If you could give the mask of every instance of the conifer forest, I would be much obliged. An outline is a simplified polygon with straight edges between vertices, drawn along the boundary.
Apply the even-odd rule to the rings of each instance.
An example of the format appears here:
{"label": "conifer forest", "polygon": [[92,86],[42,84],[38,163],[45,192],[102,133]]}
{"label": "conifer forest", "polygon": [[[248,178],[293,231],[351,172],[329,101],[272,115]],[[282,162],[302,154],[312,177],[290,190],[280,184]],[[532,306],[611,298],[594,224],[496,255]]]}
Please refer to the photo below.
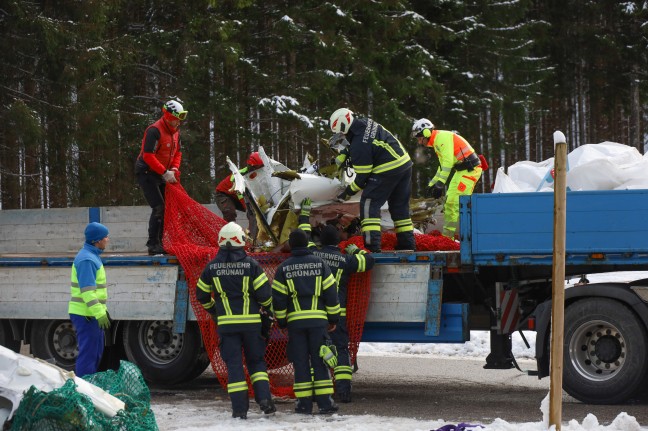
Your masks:
{"label": "conifer forest", "polygon": [[145,128],[160,117],[162,104],[172,98],[180,101],[189,114],[181,129],[183,159],[181,183],[192,197],[203,204],[213,202],[214,187],[228,172],[226,156],[239,166],[261,145],[269,156],[296,170],[308,153],[327,166],[333,154],[321,143],[332,135],[327,121],[335,108],[348,107],[361,117],[371,117],[395,134],[414,158],[413,196],[420,195],[438,166],[433,150],[418,148],[410,133],[413,121],[426,116],[440,129],[457,131],[488,159],[490,167],[478,185],[477,192],[489,192],[498,167],[506,167],[520,160],[540,161],[553,157],[553,131],[562,130],[571,150],[585,144],[613,141],[636,147],[643,154],[648,138],[648,1],[576,0],[262,0],[0,0],[0,68],[0,209],[127,205],[145,205],[133,172]]}

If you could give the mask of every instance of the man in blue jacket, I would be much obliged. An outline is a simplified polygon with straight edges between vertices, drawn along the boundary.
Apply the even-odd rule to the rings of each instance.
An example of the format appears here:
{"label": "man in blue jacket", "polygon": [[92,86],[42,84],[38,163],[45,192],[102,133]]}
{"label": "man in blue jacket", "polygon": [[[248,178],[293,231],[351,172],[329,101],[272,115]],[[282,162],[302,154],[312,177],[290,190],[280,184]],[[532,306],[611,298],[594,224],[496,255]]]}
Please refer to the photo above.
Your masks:
{"label": "man in blue jacket", "polygon": [[107,291],[106,276],[102,261],[99,256],[105,249],[109,241],[109,230],[102,224],[94,222],[88,224],[85,230],[85,243],[74,259],[71,274],[71,297],[68,308],[68,312],[76,333],[79,353],[75,365],[75,374],[80,377],[96,373],[104,350],[104,330],[109,329],[111,324],[106,304],[107,298]]}

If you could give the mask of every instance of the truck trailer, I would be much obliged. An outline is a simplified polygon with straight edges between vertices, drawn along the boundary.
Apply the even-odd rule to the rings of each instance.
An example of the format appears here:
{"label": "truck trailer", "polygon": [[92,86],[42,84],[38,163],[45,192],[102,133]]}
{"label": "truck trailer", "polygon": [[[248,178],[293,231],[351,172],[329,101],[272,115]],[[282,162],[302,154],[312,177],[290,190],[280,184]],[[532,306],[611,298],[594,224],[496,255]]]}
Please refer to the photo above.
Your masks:
{"label": "truck trailer", "polygon": [[[188,285],[181,266],[173,255],[147,256],[144,246],[149,207],[93,207],[87,208],[0,210],[0,344],[17,351],[23,345],[29,345],[32,355],[53,361],[65,369],[73,369],[77,351],[75,334],[67,312],[71,263],[82,243],[85,224],[97,220],[110,228],[110,247],[102,256],[107,273],[109,298],[107,303],[113,322],[107,341],[112,358],[125,358],[138,365],[149,382],[171,384],[196,378],[210,364],[189,299]],[[504,194],[474,194],[460,199],[460,251],[386,252],[375,255],[376,264],[370,275],[370,298],[361,341],[372,342],[437,343],[464,343],[470,339],[470,330],[490,330],[491,350],[484,367],[506,369],[518,366],[511,352],[511,335],[517,331],[536,331],[536,370],[528,373],[541,378],[549,375],[553,242],[553,193],[508,193]],[[648,271],[648,190],[568,191],[565,277],[582,281],[565,291],[565,321],[563,387],[567,393],[584,402],[602,404],[620,403],[641,395],[648,385],[648,278],[631,282],[588,283],[586,275],[614,271]],[[205,205],[215,213],[215,206]]]}

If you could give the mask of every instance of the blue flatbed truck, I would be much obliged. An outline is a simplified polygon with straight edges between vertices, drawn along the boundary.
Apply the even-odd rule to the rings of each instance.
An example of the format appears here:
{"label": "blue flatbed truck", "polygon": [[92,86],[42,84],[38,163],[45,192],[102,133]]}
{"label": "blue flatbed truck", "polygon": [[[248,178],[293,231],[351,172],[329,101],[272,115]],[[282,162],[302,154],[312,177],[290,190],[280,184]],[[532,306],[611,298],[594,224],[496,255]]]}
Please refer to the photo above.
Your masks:
{"label": "blue flatbed truck", "polygon": [[[147,207],[105,207],[64,209],[0,211],[0,344],[16,349],[27,343],[36,357],[51,358],[68,369],[74,364],[77,344],[67,314],[69,267],[87,221],[101,221],[111,229],[111,248],[104,258],[110,284],[109,307],[114,321],[111,340],[116,353],[138,364],[149,381],[171,383],[189,380],[201,374],[209,364],[189,301],[182,270],[173,256],[147,256],[136,248],[145,243]],[[537,374],[541,379],[549,374],[553,241],[553,193],[515,193],[507,194],[476,194],[460,199],[460,251],[376,254],[377,264],[371,273],[371,295],[363,335],[363,342],[462,343],[469,340],[471,330],[486,330],[491,332],[491,351],[486,360],[486,368],[510,368],[517,365],[511,351],[511,333],[522,330],[537,330],[536,343]],[[583,402],[606,404],[624,402],[647,390],[648,370],[648,279],[630,282],[586,283],[586,274],[619,271],[648,271],[648,190],[568,192],[565,276],[571,279],[582,277],[582,284],[566,289],[563,389]]]}

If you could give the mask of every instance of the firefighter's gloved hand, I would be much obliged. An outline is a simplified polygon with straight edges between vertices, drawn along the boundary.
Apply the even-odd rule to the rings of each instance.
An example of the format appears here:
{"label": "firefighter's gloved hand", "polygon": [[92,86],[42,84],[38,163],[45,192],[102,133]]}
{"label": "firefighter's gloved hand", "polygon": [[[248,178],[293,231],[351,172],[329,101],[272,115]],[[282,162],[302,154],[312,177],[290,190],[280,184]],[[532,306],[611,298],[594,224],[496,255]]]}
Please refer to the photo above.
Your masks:
{"label": "firefighter's gloved hand", "polygon": [[350,244],[348,244],[345,249],[345,252],[350,255],[355,254],[360,250],[358,246],[352,243]]}
{"label": "firefighter's gloved hand", "polygon": [[428,188],[428,196],[433,197],[431,198],[437,199],[444,195],[445,190],[445,186],[441,181],[437,181],[433,186],[429,187]]}
{"label": "firefighter's gloved hand", "polygon": [[346,188],[342,193],[337,196],[337,200],[340,202],[344,202],[350,199],[350,197],[346,192]]}
{"label": "firefighter's gloved hand", "polygon": [[167,170],[162,174],[162,178],[163,178],[165,182],[170,183],[175,183],[177,182],[174,172],[172,171]]}
{"label": "firefighter's gloved hand", "polygon": [[311,212],[312,204],[311,198],[307,197],[302,200],[301,205],[301,215],[309,217]]}
{"label": "firefighter's gloved hand", "polygon": [[335,345],[322,345],[320,348],[319,354],[325,364],[331,368],[336,367],[338,362],[337,359],[337,351]]}
{"label": "firefighter's gloved hand", "polygon": [[98,323],[100,328],[104,330],[110,328],[111,324],[108,314],[107,313],[97,318]]}
{"label": "firefighter's gloved hand", "polygon": [[337,164],[338,169],[342,168],[348,156],[344,153],[343,153],[339,155],[334,159],[336,166]]}

